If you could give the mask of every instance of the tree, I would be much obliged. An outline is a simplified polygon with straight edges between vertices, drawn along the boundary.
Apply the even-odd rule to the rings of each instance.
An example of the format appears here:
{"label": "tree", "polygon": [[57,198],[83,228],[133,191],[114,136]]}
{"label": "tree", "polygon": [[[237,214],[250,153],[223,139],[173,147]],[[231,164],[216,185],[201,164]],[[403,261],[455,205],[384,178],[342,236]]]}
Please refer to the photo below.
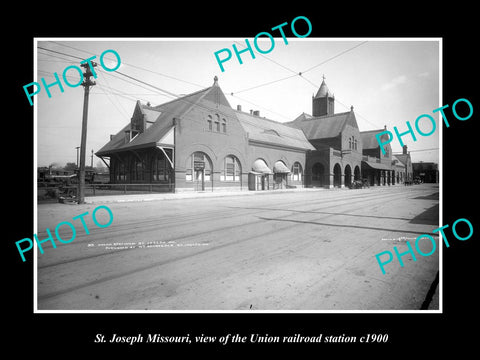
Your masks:
{"label": "tree", "polygon": [[64,167],[65,172],[66,171],[70,171],[72,172],[77,169],[77,165],[76,164],[72,162],[68,162]]}

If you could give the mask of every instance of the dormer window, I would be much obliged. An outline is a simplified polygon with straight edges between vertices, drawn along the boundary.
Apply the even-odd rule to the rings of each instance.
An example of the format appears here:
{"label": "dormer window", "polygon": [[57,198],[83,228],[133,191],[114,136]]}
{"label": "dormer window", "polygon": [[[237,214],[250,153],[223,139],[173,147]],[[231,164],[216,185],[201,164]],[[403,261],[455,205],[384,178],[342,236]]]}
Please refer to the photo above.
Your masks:
{"label": "dormer window", "polygon": [[126,130],[125,133],[125,143],[128,143],[132,141],[140,132],[135,130]]}

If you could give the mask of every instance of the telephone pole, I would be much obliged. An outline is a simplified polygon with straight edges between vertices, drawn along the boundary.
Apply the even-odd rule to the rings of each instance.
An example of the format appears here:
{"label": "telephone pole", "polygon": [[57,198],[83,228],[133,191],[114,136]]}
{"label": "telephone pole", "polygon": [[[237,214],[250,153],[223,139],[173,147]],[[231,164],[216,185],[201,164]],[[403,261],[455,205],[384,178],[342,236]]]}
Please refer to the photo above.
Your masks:
{"label": "telephone pole", "polygon": [[[89,62],[79,65],[85,68],[84,76],[84,80],[82,84],[84,88],[84,104],[83,108],[82,129],[81,137],[80,156],[79,180],[78,187],[78,204],[84,204],[85,182],[85,172],[86,150],[87,121],[88,117],[88,104],[90,87],[95,85],[96,83],[89,78],[93,75],[90,68]],[[97,66],[96,62],[91,62],[91,66],[93,67]]]}

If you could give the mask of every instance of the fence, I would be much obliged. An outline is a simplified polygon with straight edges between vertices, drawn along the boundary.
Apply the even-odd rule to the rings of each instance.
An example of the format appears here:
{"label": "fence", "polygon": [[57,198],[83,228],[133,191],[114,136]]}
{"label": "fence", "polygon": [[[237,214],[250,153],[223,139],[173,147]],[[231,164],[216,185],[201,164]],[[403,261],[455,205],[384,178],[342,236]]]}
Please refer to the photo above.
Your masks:
{"label": "fence", "polygon": [[[140,194],[151,193],[174,192],[174,184],[170,183],[163,184],[159,183],[151,183],[149,184],[85,184],[84,193],[85,197],[92,196],[119,195],[120,194]],[[40,201],[56,200],[60,197],[77,197],[78,187],[77,185],[61,185],[59,186],[38,186],[37,199]]]}

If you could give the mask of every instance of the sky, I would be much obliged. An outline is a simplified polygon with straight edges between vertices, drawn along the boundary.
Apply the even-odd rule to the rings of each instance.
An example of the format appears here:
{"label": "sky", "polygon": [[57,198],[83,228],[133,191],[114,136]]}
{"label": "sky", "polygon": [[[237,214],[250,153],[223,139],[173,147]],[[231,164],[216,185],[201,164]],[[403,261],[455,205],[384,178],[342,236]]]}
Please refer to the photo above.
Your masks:
{"label": "sky", "polygon": [[[54,71],[60,76],[64,92],[56,84],[50,87],[51,98],[43,87],[33,98],[37,139],[36,166],[63,166],[68,162],[77,162],[76,147],[80,146],[84,93],[83,86],[68,87],[61,77],[66,66],[79,65],[81,59],[95,56],[97,77],[90,90],[87,133],[86,164],[90,166],[92,149],[95,153],[109,141],[110,134],[115,134],[129,123],[137,100],[155,106],[176,98],[211,86],[215,75],[232,108],[241,105],[243,111],[260,110],[260,115],[279,122],[291,121],[303,113],[312,114],[312,97],[317,91],[324,77],[329,90],[335,94],[335,113],[348,111],[353,106],[360,131],[397,127],[400,133],[407,130],[406,120],[414,127],[415,121],[422,114],[432,115],[438,127],[432,135],[424,137],[417,134],[417,142],[407,135],[402,138],[411,153],[412,161],[439,162],[439,141],[441,130],[438,113],[432,114],[433,110],[441,106],[441,43],[435,38],[378,39],[374,38],[337,39],[307,38],[288,38],[288,44],[281,38],[275,38],[275,45],[268,54],[263,55],[254,49],[255,59],[247,52],[241,54],[243,65],[238,62],[232,48],[233,43],[241,50],[245,47],[245,38],[193,39],[182,38],[156,39],[37,38],[33,49],[36,54],[36,70],[31,81],[40,82],[43,77],[47,84],[55,83]],[[100,57],[107,50],[114,50],[121,58],[119,69],[110,72],[101,68]],[[213,53],[227,47],[233,54],[231,59],[223,63],[224,72],[220,68]],[[114,68],[118,63],[112,52],[106,52],[103,58],[105,67]],[[70,84],[78,83],[79,75],[73,68],[65,73]],[[433,127],[424,118],[418,126],[427,134]],[[264,50],[272,47],[269,39],[260,38],[259,47]],[[398,141],[394,139],[391,144],[394,153],[403,151]],[[93,156],[93,166],[97,165],[101,159]],[[26,95],[25,106],[30,106]]]}

